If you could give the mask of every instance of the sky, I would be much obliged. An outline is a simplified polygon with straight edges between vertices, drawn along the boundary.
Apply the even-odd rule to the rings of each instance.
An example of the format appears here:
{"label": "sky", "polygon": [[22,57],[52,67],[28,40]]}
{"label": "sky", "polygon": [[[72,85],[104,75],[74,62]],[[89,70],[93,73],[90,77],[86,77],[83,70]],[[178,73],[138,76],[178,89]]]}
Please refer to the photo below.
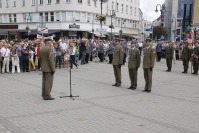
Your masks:
{"label": "sky", "polygon": [[[161,5],[166,1],[164,0],[140,0],[140,7],[143,13],[143,17],[144,19],[152,22],[153,21],[159,17],[160,16],[160,12],[156,13],[155,11],[156,7],[157,4],[161,4]],[[158,11],[160,9],[159,5],[158,7]]]}

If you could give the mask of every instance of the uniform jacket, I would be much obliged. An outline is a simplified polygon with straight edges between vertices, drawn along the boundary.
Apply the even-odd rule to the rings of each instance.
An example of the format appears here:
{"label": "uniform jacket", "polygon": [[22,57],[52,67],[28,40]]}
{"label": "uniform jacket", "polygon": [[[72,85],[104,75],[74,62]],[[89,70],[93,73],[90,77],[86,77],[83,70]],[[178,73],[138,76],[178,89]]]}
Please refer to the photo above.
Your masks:
{"label": "uniform jacket", "polygon": [[144,48],[143,53],[144,54],[143,59],[143,68],[151,68],[152,67],[153,68],[154,67],[155,59],[155,53],[154,48],[153,50],[150,46],[149,48]]}
{"label": "uniform jacket", "polygon": [[191,56],[191,51],[188,46],[184,46],[186,47],[183,47],[182,56],[182,60],[184,60],[189,61]]}
{"label": "uniform jacket", "polygon": [[129,51],[129,55],[128,66],[130,69],[135,69],[140,67],[140,57],[139,50],[136,48],[133,49],[132,47]]}
{"label": "uniform jacket", "polygon": [[165,57],[168,59],[173,59],[173,56],[174,50],[172,46],[167,46],[165,49]]}
{"label": "uniform jacket", "polygon": [[48,46],[44,46],[40,49],[40,53],[41,67],[41,71],[44,72],[54,72],[55,70],[54,53],[53,55],[52,49]]}
{"label": "uniform jacket", "polygon": [[124,55],[122,46],[119,44],[116,46],[115,47],[113,55],[113,58],[112,65],[119,65],[123,64],[123,55]]}

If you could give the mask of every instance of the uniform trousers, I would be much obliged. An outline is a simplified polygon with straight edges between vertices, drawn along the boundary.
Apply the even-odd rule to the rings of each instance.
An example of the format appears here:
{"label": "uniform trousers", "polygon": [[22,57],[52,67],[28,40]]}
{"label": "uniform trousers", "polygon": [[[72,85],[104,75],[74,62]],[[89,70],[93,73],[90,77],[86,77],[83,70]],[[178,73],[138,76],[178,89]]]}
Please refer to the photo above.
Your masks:
{"label": "uniform trousers", "polygon": [[137,87],[137,73],[136,68],[129,68],[129,75],[131,82],[131,86]]}
{"label": "uniform trousers", "polygon": [[172,67],[172,59],[170,58],[166,58],[166,63],[168,68],[171,69]]}
{"label": "uniform trousers", "polygon": [[50,95],[52,88],[53,84],[53,80],[54,76],[51,72],[43,72],[42,75],[42,97],[45,98],[49,98],[52,96]]}
{"label": "uniform trousers", "polygon": [[145,84],[145,90],[149,90],[150,92],[152,85],[152,75],[153,71],[150,70],[150,68],[144,68],[144,72]]}
{"label": "uniform trousers", "polygon": [[119,65],[113,65],[114,72],[115,78],[115,82],[117,85],[121,85],[121,68],[119,68]]}
{"label": "uniform trousers", "polygon": [[194,72],[198,73],[199,65],[199,59],[193,58],[193,68]]}

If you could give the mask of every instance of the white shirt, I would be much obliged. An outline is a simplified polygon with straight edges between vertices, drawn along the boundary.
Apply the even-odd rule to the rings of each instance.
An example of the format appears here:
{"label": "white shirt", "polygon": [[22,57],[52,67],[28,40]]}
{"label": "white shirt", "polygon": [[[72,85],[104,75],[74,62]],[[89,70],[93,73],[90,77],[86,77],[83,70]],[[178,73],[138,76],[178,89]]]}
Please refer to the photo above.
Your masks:
{"label": "white shirt", "polygon": [[30,56],[30,60],[33,61],[34,53],[31,49]]}
{"label": "white shirt", "polygon": [[143,47],[143,43],[138,43],[139,47]]}
{"label": "white shirt", "polygon": [[67,48],[67,44],[65,43],[60,42],[60,45],[62,50],[66,50]]}
{"label": "white shirt", "polygon": [[75,55],[76,47],[72,48],[74,49],[70,49],[71,51],[70,50],[70,55]]}
{"label": "white shirt", "polygon": [[2,47],[0,52],[2,56],[2,57],[7,58],[5,57],[9,57],[10,51],[8,48],[3,47],[3,49]]}

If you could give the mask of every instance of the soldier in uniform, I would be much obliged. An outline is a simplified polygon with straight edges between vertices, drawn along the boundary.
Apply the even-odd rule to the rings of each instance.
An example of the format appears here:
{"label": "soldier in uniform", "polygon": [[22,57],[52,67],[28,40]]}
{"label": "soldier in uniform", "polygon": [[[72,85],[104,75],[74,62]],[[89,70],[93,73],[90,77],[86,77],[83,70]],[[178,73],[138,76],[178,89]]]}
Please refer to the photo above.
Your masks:
{"label": "soldier in uniform", "polygon": [[199,64],[199,48],[198,44],[196,44],[193,50],[192,56],[193,68],[194,72],[191,74],[197,75],[198,74]]}
{"label": "soldier in uniform", "polygon": [[113,56],[113,60],[112,62],[115,78],[115,84],[111,85],[114,86],[118,87],[121,86],[121,66],[123,63],[123,54],[124,56],[122,45],[121,47],[120,42],[121,41],[117,40],[115,42],[115,47]]}
{"label": "soldier in uniform", "polygon": [[182,58],[184,69],[185,70],[181,73],[185,73],[186,74],[188,70],[189,61],[191,56],[191,51],[188,46],[189,45],[188,42],[184,42],[184,46],[182,52]]}
{"label": "soldier in uniform", "polygon": [[150,39],[146,39],[146,43],[145,44],[146,46],[144,50],[143,51],[143,68],[144,72],[145,84],[145,89],[142,91],[145,92],[150,93],[151,92],[152,82],[152,76],[153,70],[155,59],[155,52],[150,45],[151,45],[151,41]]}
{"label": "soldier in uniform", "polygon": [[129,71],[129,75],[131,82],[131,86],[127,89],[130,89],[135,90],[137,87],[137,73],[138,69],[140,66],[140,53],[139,49],[136,48],[136,42],[134,41],[131,42],[131,47],[129,51],[128,65]]}
{"label": "soldier in uniform", "polygon": [[165,71],[170,72],[171,72],[172,64],[174,50],[172,45],[170,41],[169,43],[165,48],[165,54],[166,62],[168,69]]}
{"label": "soldier in uniform", "polygon": [[102,41],[100,39],[100,43],[98,47],[98,56],[100,60],[100,62],[103,62],[104,60],[104,45]]}
{"label": "soldier in uniform", "polygon": [[55,73],[55,68],[54,55],[51,48],[52,43],[50,39],[46,39],[45,42],[46,43],[45,46],[42,47],[40,51],[41,66],[42,76],[42,94],[43,100],[54,100],[54,98],[52,98],[50,94],[52,89],[54,73]]}

